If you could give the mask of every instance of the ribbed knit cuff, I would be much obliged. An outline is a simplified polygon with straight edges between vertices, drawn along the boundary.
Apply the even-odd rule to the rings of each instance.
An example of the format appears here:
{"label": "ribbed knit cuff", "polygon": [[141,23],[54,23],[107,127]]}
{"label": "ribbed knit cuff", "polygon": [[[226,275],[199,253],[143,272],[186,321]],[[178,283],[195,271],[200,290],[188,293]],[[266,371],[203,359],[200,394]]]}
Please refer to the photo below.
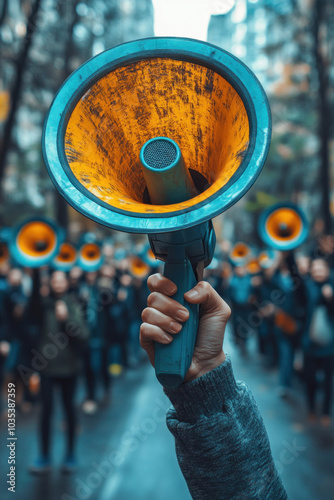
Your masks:
{"label": "ribbed knit cuff", "polygon": [[233,400],[238,394],[238,387],[235,380],[231,363],[230,357],[227,355],[225,361],[218,367],[195,380],[182,384],[178,389],[170,389],[164,388],[164,391],[170,400],[175,409],[179,419],[187,421],[198,418],[200,416],[208,416],[223,412],[227,402]]}

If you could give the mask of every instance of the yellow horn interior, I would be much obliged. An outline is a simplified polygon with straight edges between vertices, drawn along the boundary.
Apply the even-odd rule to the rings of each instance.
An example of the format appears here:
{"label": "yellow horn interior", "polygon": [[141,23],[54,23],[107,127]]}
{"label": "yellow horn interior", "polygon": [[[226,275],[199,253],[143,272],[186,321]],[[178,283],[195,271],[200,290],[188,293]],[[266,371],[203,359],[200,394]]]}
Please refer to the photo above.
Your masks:
{"label": "yellow horn interior", "polygon": [[130,267],[130,271],[133,276],[138,277],[144,277],[148,274],[150,269],[148,265],[141,259],[138,257],[133,257],[131,258]]}
{"label": "yellow horn interior", "polygon": [[[111,207],[130,212],[143,213],[172,213],[194,206],[217,192],[229,181],[240,165],[249,140],[249,120],[243,101],[235,89],[221,76],[212,70],[195,63],[167,58],[154,58],[133,63],[113,70],[94,83],[77,103],[70,116],[65,135],[65,152],[69,166],[76,179],[93,195]],[[176,141],[180,147],[187,167],[203,175],[207,182],[199,195],[182,203],[158,206],[144,203],[145,183],[139,159],[140,149],[147,140],[159,136],[166,136]]]}
{"label": "yellow horn interior", "polygon": [[231,253],[232,257],[237,258],[244,258],[249,252],[249,248],[246,244],[242,243],[237,243],[233,248]]}
{"label": "yellow horn interior", "polygon": [[63,243],[60,248],[59,253],[56,259],[58,262],[69,263],[73,262],[75,260],[76,256],[76,251],[74,247],[71,244],[67,243]]}
{"label": "yellow horn interior", "polygon": [[[266,222],[266,228],[270,236],[280,241],[285,241],[288,239],[293,239],[297,237],[300,233],[302,229],[302,221],[297,212],[290,208],[281,208],[274,211],[268,218]],[[281,234],[280,224],[285,223],[287,227],[287,229],[284,234]]]}
{"label": "yellow horn interior", "polygon": [[81,255],[85,260],[92,261],[97,259],[100,258],[101,253],[98,245],[94,243],[86,243],[88,244],[84,244],[81,250]]}
{"label": "yellow horn interior", "polygon": [[[23,253],[32,257],[41,257],[46,255],[52,251],[55,247],[57,238],[53,229],[47,223],[40,221],[34,221],[24,225],[17,236],[17,245]],[[41,247],[37,246],[40,244],[44,245]]]}

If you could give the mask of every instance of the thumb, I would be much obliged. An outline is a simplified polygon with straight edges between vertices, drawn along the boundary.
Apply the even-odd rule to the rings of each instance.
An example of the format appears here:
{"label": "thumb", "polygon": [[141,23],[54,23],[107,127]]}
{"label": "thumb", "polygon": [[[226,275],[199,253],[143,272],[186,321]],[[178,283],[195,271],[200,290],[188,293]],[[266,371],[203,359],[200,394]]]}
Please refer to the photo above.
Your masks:
{"label": "thumb", "polygon": [[228,305],[212,287],[209,283],[204,281],[200,281],[194,288],[184,294],[186,301],[193,304],[200,304],[202,313],[219,314],[226,323],[230,317],[231,313],[230,307]]}

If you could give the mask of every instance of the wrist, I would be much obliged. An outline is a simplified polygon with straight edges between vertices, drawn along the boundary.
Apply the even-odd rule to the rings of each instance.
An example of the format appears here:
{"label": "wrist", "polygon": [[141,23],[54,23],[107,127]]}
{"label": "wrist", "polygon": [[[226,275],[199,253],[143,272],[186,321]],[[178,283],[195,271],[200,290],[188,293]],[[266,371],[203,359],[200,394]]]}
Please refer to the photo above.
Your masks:
{"label": "wrist", "polygon": [[196,360],[196,358],[193,358],[192,362],[184,382],[190,382],[199,378],[221,365],[225,360],[226,356],[223,350],[219,354],[214,357],[204,361],[202,360]]}

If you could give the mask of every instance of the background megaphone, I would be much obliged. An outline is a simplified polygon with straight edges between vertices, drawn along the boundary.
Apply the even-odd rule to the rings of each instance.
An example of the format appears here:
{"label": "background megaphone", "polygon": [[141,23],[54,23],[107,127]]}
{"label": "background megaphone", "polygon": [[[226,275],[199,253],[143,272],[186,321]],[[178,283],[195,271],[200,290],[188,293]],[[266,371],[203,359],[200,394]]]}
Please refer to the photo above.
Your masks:
{"label": "background megaphone", "polygon": [[143,254],[143,260],[152,268],[157,268],[161,265],[161,261],[158,260],[155,256],[151,248],[149,247],[145,247]]}
{"label": "background megaphone", "polygon": [[82,244],[79,249],[77,263],[83,270],[87,272],[91,272],[98,271],[103,264],[104,259],[102,254],[101,247],[97,242],[90,242]]}
{"label": "background megaphone", "polygon": [[8,262],[9,262],[10,254],[9,255],[8,243],[10,239],[11,235],[11,231],[10,229],[5,227],[0,229],[0,265],[4,264]]}
{"label": "background megaphone", "polygon": [[270,247],[277,250],[288,251],[296,248],[306,241],[309,233],[309,224],[303,211],[297,205],[287,202],[273,205],[262,212],[259,219],[258,226],[259,235],[264,243]]}
{"label": "background megaphone", "polygon": [[150,267],[144,260],[137,256],[134,256],[130,258],[129,269],[129,271],[132,276],[136,278],[144,278],[148,275],[150,271]]}
{"label": "background megaphone", "polygon": [[230,252],[229,255],[229,259],[232,264],[237,266],[244,265],[245,265],[250,256],[250,250],[249,246],[242,242],[237,242],[233,247]]}
{"label": "background megaphone", "polygon": [[259,274],[261,271],[261,267],[258,258],[254,257],[253,257],[249,259],[246,265],[246,268],[249,273],[253,275]]}
{"label": "background megaphone", "polygon": [[19,265],[26,267],[34,268],[49,264],[55,257],[59,250],[60,245],[64,238],[64,231],[57,226],[52,220],[42,217],[32,218],[27,219],[13,229],[9,243],[9,249],[11,258]]}
{"label": "background megaphone", "polygon": [[[203,265],[209,264],[214,251],[215,239],[210,219],[227,209],[240,199],[251,186],[259,174],[268,152],[271,132],[270,112],[264,91],[253,73],[240,61],[230,54],[213,45],[189,39],[171,38],[153,38],[131,42],[111,49],[94,57],[74,72],[60,89],[49,111],[43,134],[43,153],[49,173],[58,190],[74,208],[101,224],[127,232],[148,233],[153,254],[166,262],[165,275],[178,284],[177,300],[184,303],[183,294],[201,279]],[[197,333],[198,309],[185,304],[190,309],[190,318],[170,345],[156,345],[155,365],[157,377],[166,386],[175,387],[181,383],[190,364]]]}
{"label": "background megaphone", "polygon": [[60,247],[59,252],[53,260],[53,268],[59,270],[67,272],[73,267],[76,262],[77,258],[77,252],[74,246],[67,242],[63,242]]}

